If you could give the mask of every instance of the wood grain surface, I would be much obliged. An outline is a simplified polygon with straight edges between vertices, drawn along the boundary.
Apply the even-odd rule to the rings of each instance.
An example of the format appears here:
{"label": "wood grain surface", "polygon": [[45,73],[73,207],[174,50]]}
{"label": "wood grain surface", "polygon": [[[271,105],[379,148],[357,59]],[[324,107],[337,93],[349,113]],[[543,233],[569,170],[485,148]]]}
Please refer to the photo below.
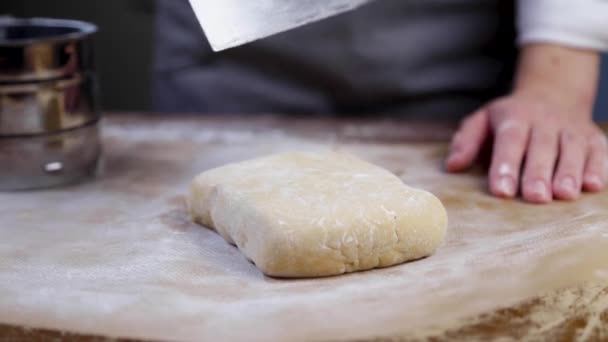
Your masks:
{"label": "wood grain surface", "polygon": [[[604,341],[608,339],[608,286],[596,284],[583,284],[579,286],[556,290],[531,298],[513,306],[501,308],[442,326],[424,329],[396,336],[388,336],[357,341],[395,342],[420,341],[486,341],[496,339],[507,341]],[[7,341],[30,341],[34,342],[59,341],[88,342],[138,342],[143,340],[127,339],[115,339],[50,330],[25,328],[0,324],[0,339]]]}
{"label": "wood grain surface", "polygon": [[[487,195],[483,189],[484,168],[480,164],[464,177],[447,181],[448,189],[433,184],[441,173],[427,169],[442,158],[455,123],[410,122],[388,118],[313,118],[270,115],[253,118],[241,116],[170,116],[162,117],[140,114],[111,114],[106,120],[107,171],[101,183],[117,192],[124,191],[139,199],[162,196],[164,189],[160,184],[167,181],[167,173],[180,174],[178,169],[163,161],[170,160],[172,155],[209,153],[208,158],[215,158],[211,150],[219,146],[231,146],[228,152],[241,148],[252,147],[260,140],[269,139],[274,143],[289,139],[303,139],[328,143],[334,146],[346,146],[351,150],[360,152],[378,161],[405,180],[431,188],[444,202],[455,219],[453,228],[462,228],[463,233],[453,234],[443,251],[444,255],[457,251],[466,240],[462,234],[477,231],[488,239],[490,235],[466,223],[468,217],[488,212],[487,222],[505,221],[497,236],[508,237],[527,224],[539,224],[533,214],[539,211],[517,201],[502,202]],[[582,282],[597,269],[584,270],[587,264],[557,264],[549,249],[561,245],[556,244],[541,253],[523,245],[515,248],[506,244],[495,253],[503,258],[537,257],[552,261],[550,268],[562,268],[569,274],[560,275],[559,270],[532,269],[527,281],[535,284],[519,292],[528,296],[519,298],[503,288],[505,305],[494,305],[502,300],[493,297],[492,309],[461,317],[447,315],[436,321],[417,324],[404,324],[404,328],[390,331],[358,337],[348,336],[342,340],[413,341],[421,340],[444,341],[467,341],[500,338],[507,340],[571,340],[592,341],[608,339],[608,286],[597,276],[593,282]],[[563,225],[556,219],[556,235],[539,230],[539,236],[547,235],[550,239],[578,241],[570,226],[574,224],[583,227],[597,225],[604,230],[607,213],[601,209],[608,201],[605,195],[585,197],[580,203],[572,204],[559,203],[545,211],[547,219],[564,214]],[[40,329],[40,324],[19,318],[20,324],[0,324],[0,341],[95,341],[118,340],[115,335],[73,333],[70,329]],[[183,198],[174,195],[165,201],[173,209],[161,214],[157,219],[175,233],[188,233],[195,229],[183,216]],[[83,221],[97,226],[119,213],[105,208],[82,216]],[[594,267],[605,265],[605,260],[590,247],[589,255],[598,255],[588,263]],[[374,272],[376,276],[389,277],[400,275],[400,271],[387,269]],[[418,160],[424,169],[412,173],[405,162]],[[549,281],[553,282],[560,288],[532,294]],[[195,145],[189,144],[193,133],[201,128],[206,128]],[[497,277],[489,268],[481,279]],[[353,281],[362,280],[365,275],[353,275]],[[0,261],[0,273],[8,266]],[[151,154],[165,156],[161,158],[148,158]],[[593,211],[593,215],[585,217],[585,210]],[[312,335],[311,340],[324,340],[316,335]],[[424,264],[411,265],[424,270]],[[438,297],[443,291],[440,285],[437,289]],[[568,249],[560,249],[559,253],[569,253]],[[335,286],[342,286],[342,280],[337,280]],[[456,301],[451,308],[463,305]],[[133,170],[135,164],[144,171]],[[579,249],[586,244],[577,244],[574,248]],[[254,270],[243,264],[249,273]],[[415,317],[404,312],[403,317]],[[82,325],[73,331],[83,331]],[[441,254],[435,261],[440,265]],[[332,335],[331,340],[342,339]],[[173,159],[182,162],[178,155]],[[207,151],[199,146],[209,146]],[[401,268],[405,275],[409,270]],[[463,193],[470,193],[463,199]],[[137,144],[137,152],[132,151]]]}

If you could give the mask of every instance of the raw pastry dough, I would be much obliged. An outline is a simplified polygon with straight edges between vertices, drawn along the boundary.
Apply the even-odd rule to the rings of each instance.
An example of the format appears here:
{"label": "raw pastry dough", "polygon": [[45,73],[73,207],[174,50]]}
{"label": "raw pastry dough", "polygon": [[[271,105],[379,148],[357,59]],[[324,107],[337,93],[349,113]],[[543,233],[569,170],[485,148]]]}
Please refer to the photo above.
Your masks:
{"label": "raw pastry dough", "polygon": [[393,265],[431,255],[443,241],[446,233],[447,215],[442,203],[430,193],[406,186],[398,177],[383,169],[346,154],[332,152],[314,153],[293,152],[242,162],[204,172],[193,180],[189,201],[190,213],[194,221],[214,229],[229,242],[235,245],[267,275],[279,277],[310,277],[327,276]]}

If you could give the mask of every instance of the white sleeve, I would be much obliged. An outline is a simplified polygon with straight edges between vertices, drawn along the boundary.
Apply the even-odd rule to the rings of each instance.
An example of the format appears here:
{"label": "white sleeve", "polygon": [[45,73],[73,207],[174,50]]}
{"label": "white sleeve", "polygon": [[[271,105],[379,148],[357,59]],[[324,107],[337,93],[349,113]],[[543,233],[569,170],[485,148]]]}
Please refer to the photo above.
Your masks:
{"label": "white sleeve", "polygon": [[518,42],[520,45],[540,42],[555,43],[577,48],[583,48],[601,50],[608,50],[608,0],[518,0],[518,20],[517,24],[519,32]]}

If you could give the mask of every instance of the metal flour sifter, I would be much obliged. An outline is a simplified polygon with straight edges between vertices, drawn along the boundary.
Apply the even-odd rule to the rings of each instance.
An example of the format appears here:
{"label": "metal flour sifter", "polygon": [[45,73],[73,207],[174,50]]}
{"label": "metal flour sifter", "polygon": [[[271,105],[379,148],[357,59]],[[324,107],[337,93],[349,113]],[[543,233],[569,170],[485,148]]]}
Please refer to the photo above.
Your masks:
{"label": "metal flour sifter", "polygon": [[97,30],[95,25],[78,21],[47,19],[18,19],[6,18],[0,20],[0,190],[23,190],[63,185],[83,180],[95,175],[98,169],[101,152],[99,129],[100,114],[98,105],[97,84],[93,60],[93,49],[92,36]]}

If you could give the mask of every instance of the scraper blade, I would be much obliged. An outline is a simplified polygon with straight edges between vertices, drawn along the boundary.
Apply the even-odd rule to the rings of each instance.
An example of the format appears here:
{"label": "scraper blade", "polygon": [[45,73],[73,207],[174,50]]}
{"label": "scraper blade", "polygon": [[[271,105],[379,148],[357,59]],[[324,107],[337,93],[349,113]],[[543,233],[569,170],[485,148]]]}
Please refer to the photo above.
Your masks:
{"label": "scraper blade", "polygon": [[219,51],[237,46],[263,38],[354,9],[370,1],[371,0],[190,0],[191,5],[214,51]]}

